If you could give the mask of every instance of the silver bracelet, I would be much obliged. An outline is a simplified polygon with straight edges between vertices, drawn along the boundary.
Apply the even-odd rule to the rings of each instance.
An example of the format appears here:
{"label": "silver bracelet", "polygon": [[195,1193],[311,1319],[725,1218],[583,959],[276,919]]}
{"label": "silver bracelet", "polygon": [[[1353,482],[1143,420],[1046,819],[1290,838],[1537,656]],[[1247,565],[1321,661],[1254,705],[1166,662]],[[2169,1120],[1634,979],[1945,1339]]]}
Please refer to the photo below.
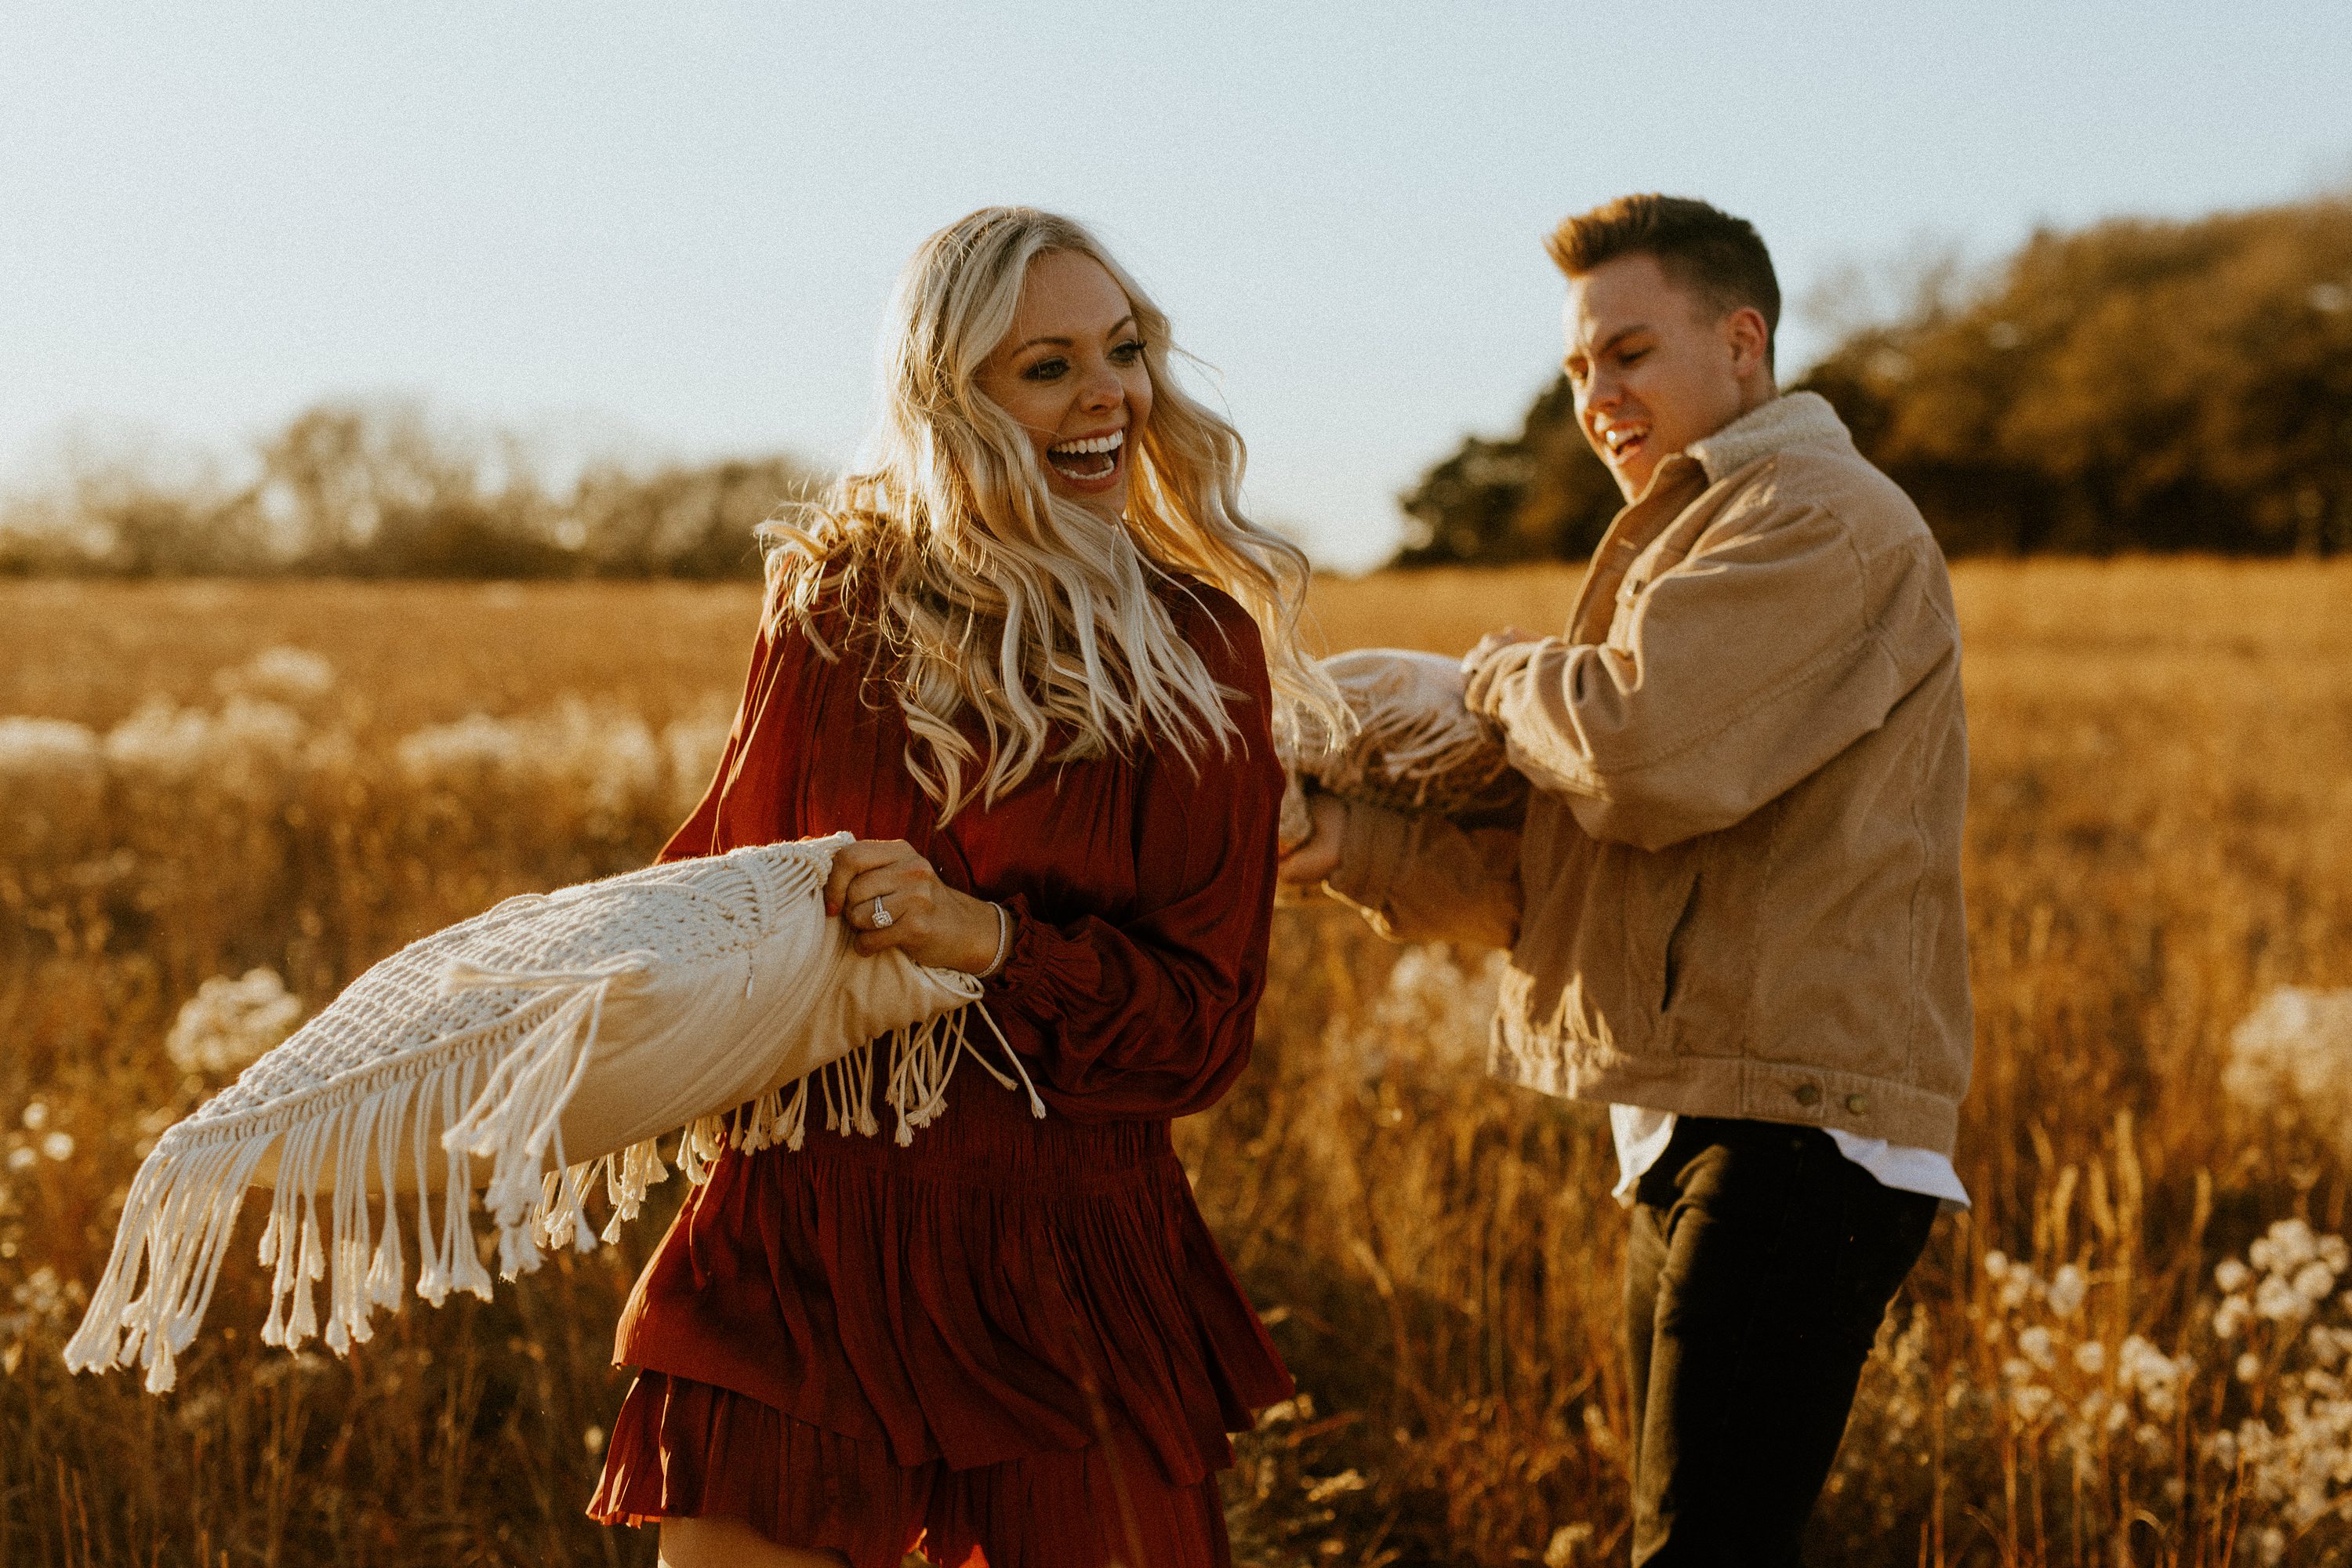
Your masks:
{"label": "silver bracelet", "polygon": [[975,976],[984,980],[999,973],[1008,958],[1012,927],[1009,912],[1003,904],[992,902],[991,906],[997,917],[999,931],[997,945],[991,963]]}

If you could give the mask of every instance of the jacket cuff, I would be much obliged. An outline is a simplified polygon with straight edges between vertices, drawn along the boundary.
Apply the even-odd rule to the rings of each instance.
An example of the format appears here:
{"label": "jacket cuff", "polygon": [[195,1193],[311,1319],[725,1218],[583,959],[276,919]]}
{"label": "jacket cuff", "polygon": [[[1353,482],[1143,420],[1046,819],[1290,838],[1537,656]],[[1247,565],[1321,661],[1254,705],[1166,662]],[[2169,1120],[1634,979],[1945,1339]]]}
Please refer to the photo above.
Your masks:
{"label": "jacket cuff", "polygon": [[1324,884],[1326,890],[1351,904],[1378,912],[1384,910],[1410,847],[1410,820],[1402,814],[1359,801],[1346,801],[1339,865]]}
{"label": "jacket cuff", "polygon": [[1496,720],[1505,689],[1513,679],[1528,668],[1547,645],[1558,639],[1539,638],[1499,647],[1476,662],[1465,661],[1465,705],[1472,713]]}

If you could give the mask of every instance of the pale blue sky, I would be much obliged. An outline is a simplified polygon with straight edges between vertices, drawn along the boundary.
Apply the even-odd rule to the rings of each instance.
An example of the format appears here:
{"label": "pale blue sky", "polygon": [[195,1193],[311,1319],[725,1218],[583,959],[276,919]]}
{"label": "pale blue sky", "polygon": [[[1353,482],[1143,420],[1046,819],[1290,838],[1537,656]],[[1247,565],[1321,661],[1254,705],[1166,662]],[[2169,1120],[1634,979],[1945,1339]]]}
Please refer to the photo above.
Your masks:
{"label": "pale blue sky", "polygon": [[[1993,257],[2034,227],[2122,213],[2185,214],[2295,197],[2352,179],[2352,6],[2338,1],[2238,5],[225,5],[12,4],[0,10],[0,482],[36,483],[73,436],[232,452],[321,395],[411,394],[456,417],[523,426],[561,451],[602,447],[688,458],[786,447],[836,462],[854,447],[869,406],[873,338],[891,276],[920,236],[978,204],[1025,200],[1090,220],[1170,310],[1186,345],[1212,363],[1252,449],[1249,500],[1339,564],[1378,559],[1394,542],[1393,494],[1466,431],[1508,429],[1556,361],[1559,283],[1538,245],[1557,217],[1631,188],[1703,195],[1759,224],[1792,300],[1842,266],[1879,263],[1933,234]],[[1797,321],[1783,342],[1791,370],[1823,345]]]}

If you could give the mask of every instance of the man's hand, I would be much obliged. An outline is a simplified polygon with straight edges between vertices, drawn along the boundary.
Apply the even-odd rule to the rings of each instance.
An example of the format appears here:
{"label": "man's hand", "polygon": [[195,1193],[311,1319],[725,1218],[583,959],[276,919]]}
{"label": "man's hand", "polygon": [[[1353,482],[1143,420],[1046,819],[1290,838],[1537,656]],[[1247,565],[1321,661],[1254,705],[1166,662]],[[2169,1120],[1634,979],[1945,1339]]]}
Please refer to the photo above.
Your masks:
{"label": "man's hand", "polygon": [[1318,793],[1308,796],[1308,807],[1313,826],[1309,836],[1278,860],[1277,879],[1286,885],[1309,887],[1319,884],[1336,872],[1339,867],[1346,807],[1337,796]]}
{"label": "man's hand", "polygon": [[997,953],[1001,919],[992,904],[950,888],[940,880],[933,867],[903,840],[854,841],[836,852],[824,891],[826,914],[844,918],[854,931],[856,951],[869,955],[897,947],[919,963],[976,973],[987,968]]}
{"label": "man's hand", "polygon": [[1472,712],[1493,718],[1494,668],[1496,656],[1512,647],[1541,640],[1540,637],[1513,626],[1484,636],[1461,660],[1465,678],[1465,703]]}

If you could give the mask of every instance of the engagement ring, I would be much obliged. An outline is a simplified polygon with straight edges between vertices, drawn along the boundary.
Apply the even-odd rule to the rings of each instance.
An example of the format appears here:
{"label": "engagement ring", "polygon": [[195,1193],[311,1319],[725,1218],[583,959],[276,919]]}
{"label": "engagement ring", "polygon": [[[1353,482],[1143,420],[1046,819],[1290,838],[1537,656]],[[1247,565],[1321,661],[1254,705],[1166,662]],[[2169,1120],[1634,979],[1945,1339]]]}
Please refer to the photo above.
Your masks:
{"label": "engagement ring", "polygon": [[874,929],[884,929],[893,924],[895,918],[885,907],[881,899],[877,896],[873,902],[871,923]]}

